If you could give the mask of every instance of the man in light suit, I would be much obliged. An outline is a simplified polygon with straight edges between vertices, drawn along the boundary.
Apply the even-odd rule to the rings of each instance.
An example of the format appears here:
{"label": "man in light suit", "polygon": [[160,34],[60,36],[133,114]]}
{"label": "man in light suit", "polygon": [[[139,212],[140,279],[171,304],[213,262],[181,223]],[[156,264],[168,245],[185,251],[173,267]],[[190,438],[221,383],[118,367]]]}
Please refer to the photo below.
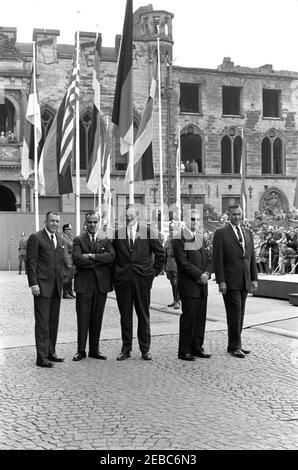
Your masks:
{"label": "man in light suit", "polygon": [[229,206],[229,220],[222,229],[220,228],[215,231],[213,242],[213,264],[215,272],[216,281],[223,296],[226,312],[228,331],[228,343],[227,352],[238,358],[243,358],[251,352],[242,348],[241,337],[244,319],[246,299],[249,291],[256,292],[258,287],[257,279],[258,281],[257,270],[252,233],[247,229],[240,225],[242,218],[242,208],[237,204]]}
{"label": "man in light suit", "polygon": [[205,332],[208,288],[208,282],[211,272],[205,247],[203,236],[202,225],[200,225],[200,212],[195,209],[191,209],[186,212],[185,221],[185,226],[182,230],[175,233],[172,242],[173,249],[178,271],[178,287],[182,305],[182,315],[180,316],[178,358],[187,361],[193,361],[197,358],[210,358],[211,354],[206,353],[203,347]]}
{"label": "man in light suit", "polygon": [[60,307],[62,290],[62,282],[63,268],[66,262],[64,244],[62,239],[58,234],[58,229],[60,222],[60,217],[58,213],[49,211],[46,215],[45,225],[44,229],[30,235],[27,244],[27,249],[26,270],[29,286],[34,297],[35,335],[37,354],[36,365],[42,367],[53,368],[53,362],[63,362],[65,359],[57,357],[55,352],[59,320]]}
{"label": "man in light suit", "polygon": [[73,361],[79,361],[86,358],[86,345],[89,332],[89,357],[101,360],[106,360],[106,356],[99,351],[99,344],[103,315],[108,291],[112,291],[111,269],[115,256],[114,250],[110,239],[105,236],[100,238],[97,235],[97,228],[99,220],[98,213],[90,211],[86,213],[85,225],[87,230],[81,235],[74,238],[72,256],[73,262],[76,267],[76,271],[74,279],[74,288],[76,292],[77,332],[77,352],[73,358]]}
{"label": "man in light suit", "polygon": [[121,361],[129,358],[132,350],[133,330],[133,307],[135,307],[136,314],[138,318],[138,328],[137,333],[139,346],[143,360],[151,360],[150,347],[151,338],[150,329],[150,314],[149,310],[151,289],[154,277],[160,273],[164,264],[165,256],[164,248],[158,238],[158,234],[145,225],[139,223],[135,206],[129,205],[126,212],[126,226],[116,231],[113,244],[116,256],[113,275],[113,281],[115,289],[117,302],[121,318],[122,348],[117,360]]}

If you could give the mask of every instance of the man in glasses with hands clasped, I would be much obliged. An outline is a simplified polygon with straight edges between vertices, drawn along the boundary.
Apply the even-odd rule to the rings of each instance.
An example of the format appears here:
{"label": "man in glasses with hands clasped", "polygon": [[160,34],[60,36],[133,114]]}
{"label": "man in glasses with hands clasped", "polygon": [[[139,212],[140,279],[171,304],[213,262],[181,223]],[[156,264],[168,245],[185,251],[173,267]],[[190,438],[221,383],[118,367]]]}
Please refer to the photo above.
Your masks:
{"label": "man in glasses with hands clasped", "polygon": [[208,288],[208,279],[210,278],[211,270],[204,244],[202,226],[200,222],[200,211],[195,209],[186,210],[185,223],[185,227],[180,231],[174,234],[172,242],[173,250],[178,272],[178,288],[181,300],[182,308],[182,315],[180,316],[178,358],[187,361],[193,361],[197,358],[209,358],[212,356],[205,352],[203,346],[205,332]]}

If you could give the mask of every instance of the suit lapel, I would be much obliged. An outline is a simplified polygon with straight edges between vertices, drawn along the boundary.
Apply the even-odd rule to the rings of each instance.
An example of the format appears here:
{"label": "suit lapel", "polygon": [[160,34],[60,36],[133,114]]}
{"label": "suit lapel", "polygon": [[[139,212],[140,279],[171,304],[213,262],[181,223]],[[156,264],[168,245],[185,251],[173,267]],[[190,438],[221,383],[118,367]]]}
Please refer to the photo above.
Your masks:
{"label": "suit lapel", "polygon": [[89,234],[87,231],[84,235],[84,239],[88,249],[87,251],[90,253],[92,252],[92,245]]}
{"label": "suit lapel", "polygon": [[[53,248],[53,246],[52,242],[49,237],[45,229],[45,227],[42,231],[42,233],[44,237],[45,240],[49,246],[49,247]],[[58,240],[57,242],[57,247],[58,245]],[[57,238],[56,239],[57,241]]]}
{"label": "suit lapel", "polygon": [[227,227],[229,231],[234,240],[241,251],[243,251],[242,247],[232,227],[231,226],[230,222]]}
{"label": "suit lapel", "polygon": [[250,240],[248,234],[244,228],[242,228],[242,231],[245,243],[245,252],[246,252],[250,243]]}

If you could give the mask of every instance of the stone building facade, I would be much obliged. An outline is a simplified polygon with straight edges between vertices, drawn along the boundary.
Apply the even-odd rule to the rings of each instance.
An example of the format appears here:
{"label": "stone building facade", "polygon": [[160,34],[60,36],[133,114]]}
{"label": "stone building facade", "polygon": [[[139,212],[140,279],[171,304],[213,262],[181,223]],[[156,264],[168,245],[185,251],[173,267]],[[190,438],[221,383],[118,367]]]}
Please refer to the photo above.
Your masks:
{"label": "stone building facade", "polygon": [[[181,196],[183,204],[207,204],[218,214],[224,213],[230,201],[240,201],[241,178],[240,169],[243,160],[247,193],[247,217],[252,219],[256,211],[269,215],[287,213],[292,210],[296,182],[298,157],[297,102],[298,72],[274,71],[271,64],[253,68],[236,66],[229,58],[224,58],[223,63],[215,69],[190,68],[173,65],[173,13],[165,11],[156,11],[149,5],[134,12],[133,70],[134,90],[134,127],[136,133],[147,98],[157,53],[157,38],[160,37],[161,75],[162,145],[164,184],[164,202],[168,208],[175,203],[175,171],[177,147],[180,139],[181,151]],[[33,178],[25,182],[20,174],[23,134],[32,61],[32,43],[18,43],[16,28],[0,27],[0,131],[4,132],[4,137],[0,143],[0,211],[34,211]],[[37,85],[41,110],[44,139],[67,88],[71,71],[74,45],[58,44],[59,30],[33,29],[33,39],[37,45]],[[118,34],[113,47],[101,47],[101,124],[103,140],[109,131],[112,144],[111,186],[113,206],[118,210],[128,201],[128,186],[123,185],[127,159],[119,154],[119,139],[110,122],[112,111],[117,71],[117,59],[121,38]],[[86,170],[88,162],[88,130],[90,125],[93,105],[92,77],[96,36],[95,32],[80,32],[80,167],[81,212],[94,207],[94,197],[86,186]],[[135,201],[153,209],[160,203],[159,161],[160,153],[157,98],[154,107],[154,136],[153,143],[155,180],[135,183]],[[40,197],[40,212],[54,209],[64,212],[75,212],[74,194],[54,198]],[[8,130],[14,133],[14,140],[8,141]],[[74,167],[73,178],[77,175]]]}

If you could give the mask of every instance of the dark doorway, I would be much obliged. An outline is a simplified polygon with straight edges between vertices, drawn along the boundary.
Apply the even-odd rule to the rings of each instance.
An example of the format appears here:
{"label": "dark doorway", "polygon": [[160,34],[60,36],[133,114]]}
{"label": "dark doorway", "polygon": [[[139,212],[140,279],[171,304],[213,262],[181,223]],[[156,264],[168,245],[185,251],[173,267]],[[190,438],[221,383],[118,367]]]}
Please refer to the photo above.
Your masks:
{"label": "dark doorway", "polygon": [[0,185],[0,211],[16,211],[16,200],[14,195],[10,189],[4,186]]}

